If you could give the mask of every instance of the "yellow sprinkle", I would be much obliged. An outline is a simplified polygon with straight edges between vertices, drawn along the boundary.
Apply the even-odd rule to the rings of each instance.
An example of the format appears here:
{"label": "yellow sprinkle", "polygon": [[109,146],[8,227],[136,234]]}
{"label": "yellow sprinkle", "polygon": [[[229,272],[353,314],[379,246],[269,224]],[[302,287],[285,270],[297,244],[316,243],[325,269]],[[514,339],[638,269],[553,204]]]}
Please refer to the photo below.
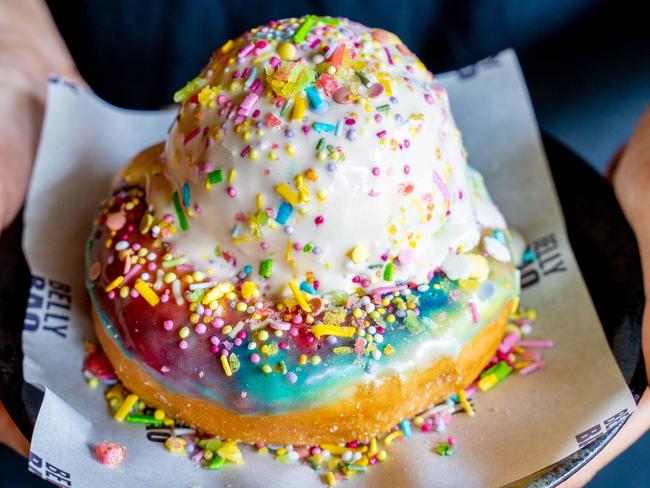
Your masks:
{"label": "yellow sprinkle", "polygon": [[289,203],[294,206],[299,203],[299,195],[290,188],[285,182],[279,184],[275,187],[275,191],[283,198]]}
{"label": "yellow sprinkle", "polygon": [[254,282],[250,281],[246,281],[242,284],[241,291],[242,296],[244,299],[248,299],[253,296],[256,289],[256,286]]}
{"label": "yellow sprinkle", "polygon": [[262,366],[262,371],[267,374],[271,373],[272,372],[272,368],[267,364],[263,365],[265,366]]}
{"label": "yellow sprinkle", "polygon": [[165,416],[165,412],[164,411],[160,409],[156,409],[154,413],[154,417],[155,419],[160,421],[164,420]]}
{"label": "yellow sprinkle", "polygon": [[311,201],[310,193],[308,188],[305,184],[303,175],[295,175],[295,184],[298,191],[301,203],[307,203]]}
{"label": "yellow sprinkle", "polygon": [[466,393],[464,389],[462,389],[458,391],[457,395],[459,400],[465,411],[468,415],[472,417],[475,416],[475,412],[473,408],[469,402],[468,402]]}
{"label": "yellow sprinkle", "polygon": [[264,330],[260,330],[262,331],[258,332],[257,337],[259,340],[264,341],[268,340],[269,336],[269,335],[268,331]]}
{"label": "yellow sprinkle", "polygon": [[390,445],[395,440],[403,436],[403,432],[401,430],[397,430],[392,432],[388,435],[385,437],[383,441],[385,445]]}
{"label": "yellow sprinkle", "polygon": [[365,262],[368,260],[369,254],[368,248],[362,244],[358,244],[350,251],[349,256],[352,261],[356,264],[360,264]]}
{"label": "yellow sprinkle", "polygon": [[260,193],[258,193],[256,199],[257,207],[257,211],[259,212],[263,210],[263,195]]}
{"label": "yellow sprinkle", "polygon": [[321,448],[328,451],[332,454],[340,456],[346,451],[364,453],[368,451],[368,446],[362,446],[357,448],[353,448],[342,446],[335,444],[330,444],[326,443],[320,445]]}
{"label": "yellow sprinkle", "polygon": [[277,52],[279,56],[282,60],[287,61],[292,60],[296,53],[296,48],[292,43],[288,42],[283,42],[278,45]]}
{"label": "yellow sprinkle", "polygon": [[267,446],[258,449],[258,453],[264,455],[268,454],[269,450]]}
{"label": "yellow sprinkle", "polygon": [[129,295],[130,290],[128,286],[123,286],[125,287],[120,288],[119,293],[120,297],[123,298],[127,298]]}
{"label": "yellow sprinkle", "polygon": [[185,453],[186,442],[183,438],[172,436],[166,439],[165,443],[165,447],[172,453],[181,455]]}
{"label": "yellow sprinkle", "polygon": [[232,238],[231,241],[235,244],[242,243],[250,241],[250,237],[248,235],[244,235],[236,238]]}
{"label": "yellow sprinkle", "polygon": [[143,298],[153,307],[157,305],[160,301],[160,297],[156,294],[154,290],[151,289],[147,283],[142,280],[138,279],[135,284],[134,287]]}
{"label": "yellow sprinkle", "polygon": [[383,461],[387,458],[387,454],[385,450],[380,450],[376,456],[379,461]]}
{"label": "yellow sprinkle", "polygon": [[231,169],[229,173],[228,183],[233,183],[234,179],[236,175],[236,171],[233,169]]}
{"label": "yellow sprinkle", "polygon": [[336,479],[334,474],[331,470],[326,473],[326,477],[327,483],[329,486],[334,486],[336,483]]}
{"label": "yellow sprinkle", "polygon": [[304,116],[306,110],[307,102],[306,98],[302,97],[299,97],[295,99],[291,115],[291,120],[302,120]]}
{"label": "yellow sprinkle", "polygon": [[372,437],[370,441],[369,447],[367,455],[370,457],[374,456],[377,452],[377,441],[376,437]]}
{"label": "yellow sprinkle", "polygon": [[138,402],[139,398],[137,395],[132,394],[128,395],[119,408],[115,413],[113,417],[116,420],[121,422],[125,420],[126,417],[137,402]]}
{"label": "yellow sprinkle", "polygon": [[221,355],[221,363],[225,373],[228,377],[232,376],[232,372],[228,359],[225,355]]}
{"label": "yellow sprinkle", "polygon": [[232,47],[234,43],[232,39],[230,40],[229,40],[221,47],[221,51],[224,53],[225,53],[229,52]]}
{"label": "yellow sprinkle", "polygon": [[317,339],[324,335],[328,336],[345,337],[352,337],[357,329],[352,326],[341,326],[325,324],[318,324],[310,327],[310,332],[316,336]]}
{"label": "yellow sprinkle", "polygon": [[113,280],[105,289],[106,292],[109,292],[113,290],[119,286],[123,281],[124,280],[123,276],[119,276]]}
{"label": "yellow sprinkle", "polygon": [[310,313],[312,310],[310,306],[306,300],[302,292],[294,281],[289,281],[288,285],[295,297],[297,301],[300,306],[305,312]]}
{"label": "yellow sprinkle", "polygon": [[387,345],[386,345],[383,351],[384,354],[389,356],[393,354],[394,354],[395,350],[393,346],[389,344]]}
{"label": "yellow sprinkle", "polygon": [[299,357],[299,364],[301,365],[305,365],[307,362],[307,355],[303,354],[302,353]]}

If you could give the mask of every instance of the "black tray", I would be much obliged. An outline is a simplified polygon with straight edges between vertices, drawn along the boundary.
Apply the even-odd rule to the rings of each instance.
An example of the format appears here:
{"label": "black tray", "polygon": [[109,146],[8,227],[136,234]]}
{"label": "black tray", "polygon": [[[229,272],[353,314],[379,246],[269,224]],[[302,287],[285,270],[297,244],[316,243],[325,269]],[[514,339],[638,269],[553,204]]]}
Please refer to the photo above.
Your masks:
{"label": "black tray", "polygon": [[[564,214],[571,244],[612,350],[625,379],[637,402],[647,385],[641,346],[641,321],[644,299],[640,260],[635,238],[616,201],[611,185],[572,152],[548,136],[543,136],[543,141]],[[36,389],[24,383],[22,373],[21,333],[31,277],[21,249],[22,221],[20,215],[0,237],[0,398],[22,432],[30,438],[43,395]],[[619,425],[562,461],[512,483],[507,487],[528,486],[539,488],[549,488],[557,485],[582,467],[603,448],[620,429]]]}

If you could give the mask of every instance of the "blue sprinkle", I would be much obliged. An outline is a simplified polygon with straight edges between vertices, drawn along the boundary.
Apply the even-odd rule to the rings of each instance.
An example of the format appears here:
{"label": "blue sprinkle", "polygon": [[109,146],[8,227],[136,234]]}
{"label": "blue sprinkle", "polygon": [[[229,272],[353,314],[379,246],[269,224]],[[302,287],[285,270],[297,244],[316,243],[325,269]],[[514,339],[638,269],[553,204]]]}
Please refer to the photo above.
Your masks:
{"label": "blue sprinkle", "polygon": [[329,132],[327,133],[332,132],[336,130],[336,125],[320,122],[314,122],[313,125],[313,129],[314,129],[316,133]]}
{"label": "blue sprinkle", "polygon": [[505,245],[506,243],[506,239],[505,234],[503,231],[499,230],[494,230],[493,234],[494,238],[498,240],[500,242]]}
{"label": "blue sprinkle", "polygon": [[250,265],[246,265],[245,267],[244,265],[244,271],[246,274],[247,275],[251,273],[252,271],[252,267]]}
{"label": "blue sprinkle", "polygon": [[316,293],[316,291],[313,286],[306,281],[302,281],[304,282],[301,282],[299,288],[303,291],[311,295],[317,294]]}
{"label": "blue sprinkle", "polygon": [[306,94],[312,108],[316,113],[324,113],[328,108],[328,104],[321,97],[316,88],[312,86],[305,87]]}
{"label": "blue sprinkle", "polygon": [[186,181],[183,185],[182,190],[182,194],[183,204],[186,208],[190,206],[190,189],[189,185]]}
{"label": "blue sprinkle", "polygon": [[534,259],[535,261],[536,256],[535,252],[530,249],[529,249],[525,251],[523,255],[523,260],[525,263],[532,262]]}
{"label": "blue sprinkle", "polygon": [[253,67],[244,85],[247,89],[248,88],[253,84],[255,79],[256,79],[257,73],[257,68]]}
{"label": "blue sprinkle", "polygon": [[336,124],[335,135],[337,136],[341,136],[343,125],[341,121],[340,121]]}
{"label": "blue sprinkle", "polygon": [[401,427],[405,437],[409,437],[412,435],[412,431],[411,424],[409,420],[403,420],[401,423]]}
{"label": "blue sprinkle", "polygon": [[285,225],[292,213],[293,209],[292,205],[285,201],[282,201],[279,206],[275,220],[280,224]]}
{"label": "blue sprinkle", "polygon": [[489,281],[485,281],[482,285],[478,292],[478,295],[481,300],[488,300],[494,295],[495,291],[495,286],[493,282]]}

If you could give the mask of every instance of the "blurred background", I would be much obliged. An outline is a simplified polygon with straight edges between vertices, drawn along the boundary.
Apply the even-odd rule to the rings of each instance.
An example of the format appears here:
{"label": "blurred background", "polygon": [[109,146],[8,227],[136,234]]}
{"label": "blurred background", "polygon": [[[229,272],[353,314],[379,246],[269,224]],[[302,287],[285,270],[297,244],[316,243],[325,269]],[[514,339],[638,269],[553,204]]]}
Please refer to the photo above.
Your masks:
{"label": "blurred background", "polygon": [[[171,103],[172,94],[199,71],[207,61],[212,51],[250,27],[280,18],[312,14],[344,16],[371,26],[393,31],[411,48],[434,73],[459,68],[513,46],[519,57],[541,128],[602,172],[613,154],[627,138],[643,110],[650,102],[650,27],[641,2],[628,0],[470,0],[356,1],[349,0],[297,1],[139,0],[49,0],[50,9],[82,75],[98,95],[113,104],[129,108],[154,109]],[[597,477],[590,486],[650,486],[650,465],[646,456],[650,449],[650,438],[649,433]],[[0,466],[4,467],[0,486],[48,486],[26,472],[25,461],[0,446]]]}

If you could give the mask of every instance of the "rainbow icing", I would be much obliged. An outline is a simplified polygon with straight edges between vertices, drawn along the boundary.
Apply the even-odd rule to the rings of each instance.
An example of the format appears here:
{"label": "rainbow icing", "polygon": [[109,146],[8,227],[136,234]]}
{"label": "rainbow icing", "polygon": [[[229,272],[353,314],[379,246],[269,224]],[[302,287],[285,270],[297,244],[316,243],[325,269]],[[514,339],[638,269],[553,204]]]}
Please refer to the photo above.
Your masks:
{"label": "rainbow icing", "polygon": [[174,96],[182,105],[165,146],[151,148],[123,171],[112,195],[104,201],[94,225],[87,252],[87,287],[101,319],[126,354],[145,365],[167,387],[182,394],[206,398],[237,413],[253,415],[283,413],[322,405],[351,394],[358,385],[381,380],[383,374],[427,368],[442,356],[453,356],[519,294],[518,275],[511,262],[505,221],[490,199],[479,174],[468,167],[459,132],[454,123],[444,89],[395,35],[343,19],[308,16],[274,22],[250,31],[216,51],[205,69]]}

